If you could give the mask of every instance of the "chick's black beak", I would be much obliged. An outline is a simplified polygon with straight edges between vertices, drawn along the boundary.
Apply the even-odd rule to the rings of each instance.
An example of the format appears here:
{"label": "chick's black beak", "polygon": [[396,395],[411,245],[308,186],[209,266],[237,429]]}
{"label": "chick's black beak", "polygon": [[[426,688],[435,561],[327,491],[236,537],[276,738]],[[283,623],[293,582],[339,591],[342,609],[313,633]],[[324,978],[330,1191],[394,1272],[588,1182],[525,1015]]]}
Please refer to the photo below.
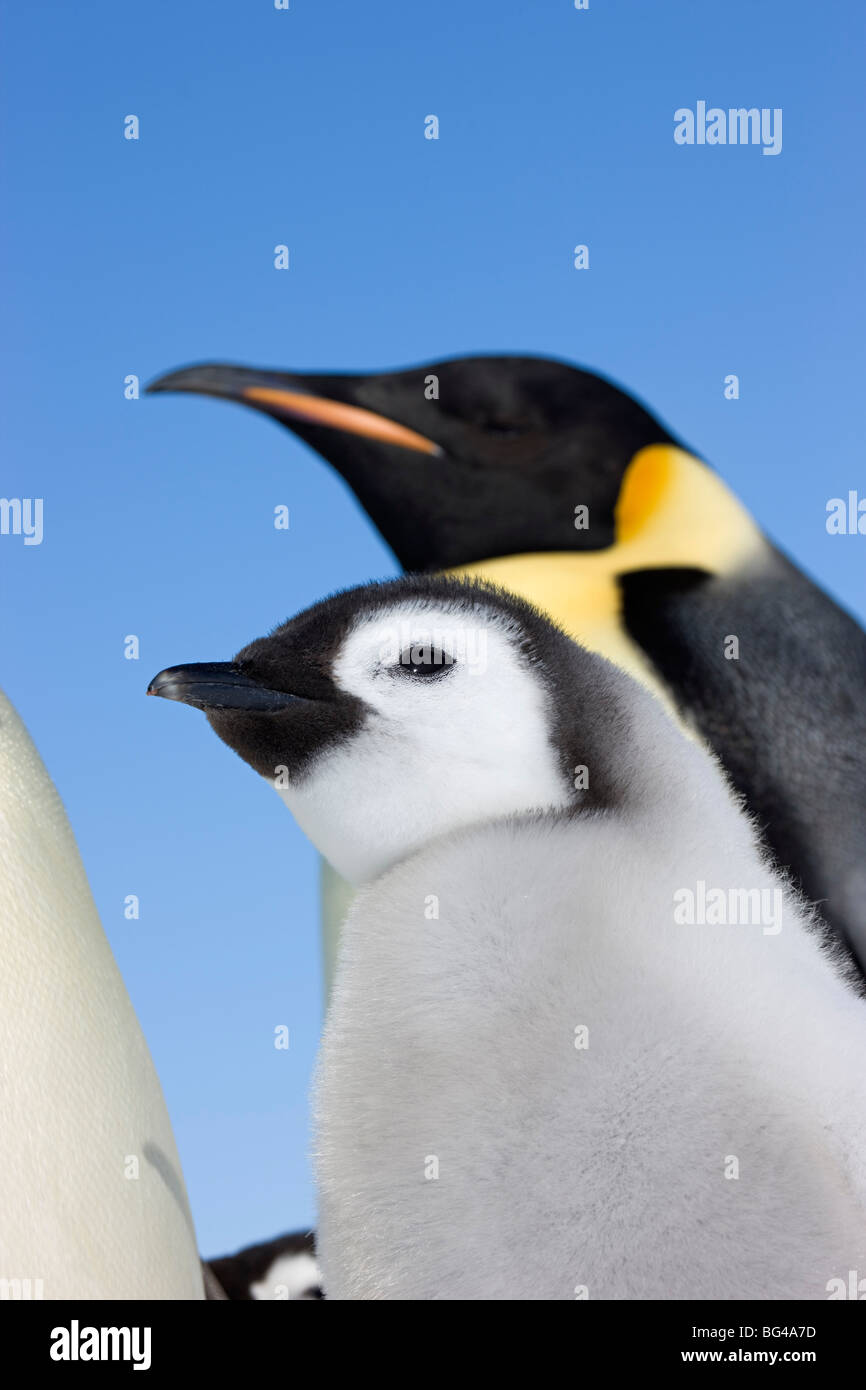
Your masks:
{"label": "chick's black beak", "polygon": [[147,694],[185,703],[205,711],[227,709],[273,712],[284,709],[299,702],[299,697],[267,687],[254,680],[232,663],[198,663],[167,668],[153,678],[148,687]]}

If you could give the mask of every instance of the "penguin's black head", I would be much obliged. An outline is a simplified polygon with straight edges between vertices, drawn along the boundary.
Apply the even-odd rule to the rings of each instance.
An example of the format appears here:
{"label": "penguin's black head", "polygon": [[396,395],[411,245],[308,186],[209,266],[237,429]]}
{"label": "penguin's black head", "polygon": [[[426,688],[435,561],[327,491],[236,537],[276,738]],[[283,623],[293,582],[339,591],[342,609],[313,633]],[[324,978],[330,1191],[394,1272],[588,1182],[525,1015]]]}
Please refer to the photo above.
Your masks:
{"label": "penguin's black head", "polygon": [[[292,373],[210,363],[169,373],[150,384],[150,392],[180,391],[214,395],[244,403],[279,420],[324,456],[344,478],[407,571],[454,568],[501,556],[548,551],[596,550],[615,543],[614,513],[624,474],[633,457],[647,445],[676,443],[667,430],[635,400],[602,377],[556,360],[531,357],[492,356],[444,360],[401,372],[365,375]],[[586,508],[590,524],[575,525],[576,508]]]}
{"label": "penguin's black head", "polygon": [[361,883],[435,834],[487,819],[538,809],[609,807],[624,796],[633,684],[605,661],[579,647],[526,602],[488,586],[435,577],[415,576],[338,593],[245,647],[232,662],[173,667],[155,677],[147,692],[203,708],[215,732],[278,790],[305,831],[343,877]]}

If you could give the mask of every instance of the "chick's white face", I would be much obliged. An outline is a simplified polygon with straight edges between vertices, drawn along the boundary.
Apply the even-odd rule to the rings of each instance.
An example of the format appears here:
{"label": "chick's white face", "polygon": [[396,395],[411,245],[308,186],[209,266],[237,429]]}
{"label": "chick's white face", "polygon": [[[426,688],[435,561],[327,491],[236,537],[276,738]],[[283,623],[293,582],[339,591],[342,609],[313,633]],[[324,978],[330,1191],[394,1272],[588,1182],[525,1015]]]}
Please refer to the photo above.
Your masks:
{"label": "chick's white face", "polygon": [[279,792],[307,835],[342,876],[355,883],[367,882],[432,838],[455,829],[513,813],[564,806],[571,790],[549,738],[550,721],[543,682],[518,651],[519,631],[507,616],[482,609],[468,611],[418,600],[360,617],[336,655],[332,673],[336,686],[363,701],[367,711],[361,728],[345,741],[323,751],[301,781]]}

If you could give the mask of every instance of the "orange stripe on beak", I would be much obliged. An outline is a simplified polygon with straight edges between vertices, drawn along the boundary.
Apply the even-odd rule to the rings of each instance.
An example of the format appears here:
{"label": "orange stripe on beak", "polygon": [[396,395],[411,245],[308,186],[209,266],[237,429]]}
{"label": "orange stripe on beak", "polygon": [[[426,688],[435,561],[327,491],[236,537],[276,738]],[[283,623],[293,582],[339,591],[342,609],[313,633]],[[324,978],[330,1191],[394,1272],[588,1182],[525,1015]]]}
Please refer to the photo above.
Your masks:
{"label": "orange stripe on beak", "polygon": [[248,387],[242,393],[244,399],[256,404],[273,408],[291,418],[325,426],[433,455],[441,452],[440,447],[429,439],[387,418],[362,408],[308,394],[261,387]]}

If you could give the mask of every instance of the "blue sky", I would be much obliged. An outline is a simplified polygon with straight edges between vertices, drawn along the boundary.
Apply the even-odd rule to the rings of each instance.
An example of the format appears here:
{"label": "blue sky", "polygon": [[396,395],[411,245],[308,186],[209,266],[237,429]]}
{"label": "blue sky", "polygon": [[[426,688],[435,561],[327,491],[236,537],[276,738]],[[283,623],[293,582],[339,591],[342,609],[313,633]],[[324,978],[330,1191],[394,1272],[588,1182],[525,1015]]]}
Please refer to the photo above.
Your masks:
{"label": "blue sky", "polygon": [[[274,423],[230,405],[189,397],[124,400],[123,382],[206,358],[319,370],[392,369],[456,353],[518,351],[560,355],[619,379],[716,465],[774,538],[853,611],[865,616],[864,538],[827,536],[825,501],[866,485],[863,463],[863,7],[854,0],[736,0],[697,7],[692,0],[592,0],[586,13],[559,3],[296,0],[282,13],[267,0],[129,5],[92,0],[83,11],[59,2],[6,8],[4,126],[6,343],[2,368],[4,496],[44,497],[44,543],[3,536],[2,682],[30,728],[67,804],[104,923],[155,1058],[174,1123],[203,1251],[211,1255],[312,1221],[307,1092],[321,1021],[316,857],[275,795],[220,743],[195,711],[143,698],[148,678],[169,663],[228,658],[240,645],[333,589],[394,572],[393,560],[335,474]],[[696,104],[783,108],[783,153],[772,158],[751,147],[677,147],[673,111]],[[590,270],[572,269],[574,244],[589,244]],[[273,270],[275,244],[289,244],[291,270]],[[273,530],[273,507],[290,506],[291,530]],[[740,400],[724,400],[725,374],[740,375]],[[124,920],[124,896],[140,895],[140,920]],[[123,140],[125,115],[139,115],[140,140]],[[125,635],[140,637],[140,661],[124,660]],[[290,1051],[274,1050],[273,1029],[289,1025]],[[423,139],[426,115],[439,116],[440,140]]]}

